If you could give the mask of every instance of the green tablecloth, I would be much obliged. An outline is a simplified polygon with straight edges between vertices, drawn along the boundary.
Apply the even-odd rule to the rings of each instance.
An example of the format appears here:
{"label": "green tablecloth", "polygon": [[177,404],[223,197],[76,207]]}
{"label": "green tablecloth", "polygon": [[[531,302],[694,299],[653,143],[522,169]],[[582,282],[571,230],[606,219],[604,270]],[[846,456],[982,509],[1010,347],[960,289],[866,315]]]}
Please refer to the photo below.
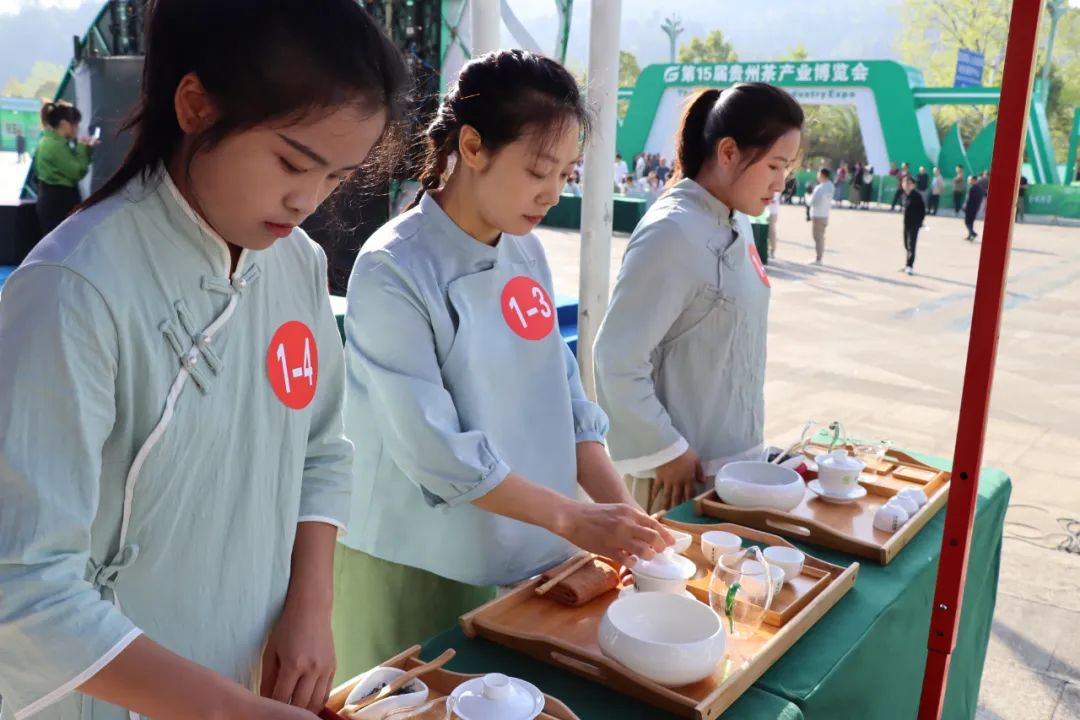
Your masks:
{"label": "green tablecloth", "polygon": [[[580,229],[581,217],[582,197],[570,194],[562,194],[559,203],[548,211],[541,224],[546,226],[570,229]],[[613,229],[618,232],[631,233],[644,215],[647,208],[647,203],[645,199],[621,196],[613,196]]]}
{"label": "green tablecloth", "polygon": [[768,226],[767,222],[763,223],[757,222],[752,222],[751,226],[755,245],[763,264],[767,265],[769,261],[768,244]]}
{"label": "green tablecloth", "polygon": [[[909,720],[916,716],[926,655],[926,641],[945,513],[940,511],[887,567],[863,561],[855,586],[722,717],[726,718],[803,718],[819,720],[890,718]],[[944,719],[974,718],[995,601],[1004,517],[1012,485],[1001,471],[985,470],[982,475],[958,644],[953,656]],[[566,702],[582,720],[606,720],[610,718],[667,718],[664,713],[578,677],[486,641],[466,638],[459,628],[452,628],[425,642],[422,656],[430,659],[449,646],[459,651],[450,668],[465,672],[499,671],[525,678]],[[803,549],[834,564],[850,565],[852,557],[801,544]],[[687,522],[714,522],[694,515],[689,502],[672,511],[671,518]],[[923,460],[946,468],[949,464],[937,458],[920,456]]]}
{"label": "green tablecloth", "polygon": [[[454,648],[458,653],[446,668],[467,673],[501,672],[528,680],[549,694],[560,699],[583,720],[658,720],[675,717],[630,697],[485,640],[467,638],[459,627],[454,627],[426,641],[423,645],[422,657],[426,659],[435,657],[447,648]],[[803,720],[804,715],[795,704],[771,693],[751,687],[723,716],[724,720],[751,720],[772,719],[781,720]]]}
{"label": "green tablecloth", "polygon": [[345,297],[341,296],[331,295],[330,300],[331,308],[335,316],[342,341],[344,344],[345,338],[344,321],[347,309],[347,301]]}

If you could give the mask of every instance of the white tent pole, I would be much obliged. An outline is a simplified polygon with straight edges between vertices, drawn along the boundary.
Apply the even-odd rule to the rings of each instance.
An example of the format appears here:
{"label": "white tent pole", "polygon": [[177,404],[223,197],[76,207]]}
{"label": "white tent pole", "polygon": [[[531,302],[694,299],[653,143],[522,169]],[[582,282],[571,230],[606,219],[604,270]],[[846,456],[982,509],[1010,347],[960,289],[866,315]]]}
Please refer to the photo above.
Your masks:
{"label": "white tent pole", "polygon": [[587,99],[596,116],[589,141],[585,149],[585,171],[581,221],[581,247],[578,334],[578,357],[583,385],[588,396],[596,399],[592,352],[596,336],[608,305],[613,213],[614,169],[619,53],[619,31],[621,20],[621,0],[591,0],[590,35],[587,77]]}
{"label": "white tent pole", "polygon": [[471,42],[471,55],[475,57],[498,49],[500,45],[500,0],[470,0],[472,37]]}

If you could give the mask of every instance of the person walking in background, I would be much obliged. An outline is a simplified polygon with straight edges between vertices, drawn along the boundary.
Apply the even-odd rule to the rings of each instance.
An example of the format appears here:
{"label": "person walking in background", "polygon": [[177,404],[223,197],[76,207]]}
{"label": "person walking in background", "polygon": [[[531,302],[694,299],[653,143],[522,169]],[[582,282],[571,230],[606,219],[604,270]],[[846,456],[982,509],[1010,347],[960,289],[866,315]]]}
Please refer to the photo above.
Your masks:
{"label": "person walking in background", "polygon": [[629,170],[627,165],[620,153],[616,153],[614,165],[614,183],[617,188],[622,186],[624,180],[629,174]]}
{"label": "person walking in background", "polygon": [[1016,220],[1020,221],[1024,219],[1025,211],[1026,195],[1029,183],[1028,179],[1023,175],[1021,175],[1018,192],[1019,193],[1018,198],[1016,212]]}
{"label": "person walking in background", "polygon": [[813,264],[822,265],[825,248],[825,234],[833,198],[835,194],[835,186],[831,181],[831,171],[827,168],[821,168],[818,174],[818,183],[813,191],[809,205],[808,210],[812,226],[812,235],[814,240],[816,257]]}
{"label": "person walking in background", "polygon": [[910,172],[908,163],[904,162],[896,175],[898,181],[896,190],[890,206],[890,212],[896,209],[896,206],[901,203],[903,196],[903,181],[904,177],[909,176]]}
{"label": "person walking in background", "polygon": [[767,209],[768,215],[768,255],[767,260],[776,257],[777,240],[777,231],[778,219],[781,202],[781,193],[775,193]]}
{"label": "person walking in background", "polygon": [[965,174],[963,166],[958,164],[956,167],[956,172],[952,182],[954,215],[959,215],[963,207],[963,203],[965,192]]}
{"label": "person walking in background", "polygon": [[874,178],[874,170],[872,166],[868,164],[863,171],[861,190],[861,205],[863,210],[868,210],[872,199],[872,195]]}
{"label": "person walking in background", "polygon": [[924,203],[924,207],[928,202],[929,198],[930,178],[925,167],[920,165],[919,171],[915,179],[916,183],[916,187],[922,196]]}
{"label": "person walking in background", "polygon": [[783,199],[787,204],[794,204],[794,200],[797,190],[798,181],[794,171],[791,171],[788,175],[785,181],[784,189],[782,193]]}
{"label": "person walking in background", "polygon": [[940,204],[941,195],[944,188],[944,180],[939,167],[933,168],[933,177],[931,181],[930,200],[928,207],[928,214],[937,215]]}
{"label": "person walking in background", "polygon": [[856,162],[851,174],[850,188],[848,194],[849,205],[853,208],[858,208],[861,203],[861,191],[863,179],[863,170],[861,162]]}
{"label": "person walking in background", "polygon": [[661,157],[656,171],[656,175],[659,183],[662,186],[666,184],[671,174],[671,168],[668,166],[666,158]]}
{"label": "person walking in background", "polygon": [[905,194],[903,229],[904,247],[906,251],[906,263],[903,271],[912,276],[915,259],[918,234],[924,222],[927,212],[926,205],[920,192],[916,192],[916,183],[910,175],[903,179],[901,188]]}
{"label": "person walking in background", "polygon": [[26,139],[22,132],[21,128],[16,128],[15,135],[16,161],[17,164],[23,164],[26,159],[27,146]]}
{"label": "person walking in background", "polygon": [[645,177],[646,159],[646,153],[639,153],[635,161],[634,170],[634,179],[639,180]]}
{"label": "person walking in background", "polygon": [[964,207],[965,211],[965,223],[968,231],[967,240],[972,242],[977,238],[977,234],[973,228],[983,201],[985,197],[985,192],[975,175],[969,177],[969,184],[966,202]]}
{"label": "person walking in background", "polygon": [[659,166],[659,155],[655,153],[646,155],[646,160],[645,177],[647,177],[649,173],[656,171]]}
{"label": "person walking in background", "polygon": [[838,206],[842,207],[842,203],[846,195],[848,177],[849,173],[846,161],[842,161],[836,173],[834,188],[834,199]]}
{"label": "person walking in background", "polygon": [[563,193],[578,196],[582,195],[582,188],[579,176],[575,170],[567,180]]}

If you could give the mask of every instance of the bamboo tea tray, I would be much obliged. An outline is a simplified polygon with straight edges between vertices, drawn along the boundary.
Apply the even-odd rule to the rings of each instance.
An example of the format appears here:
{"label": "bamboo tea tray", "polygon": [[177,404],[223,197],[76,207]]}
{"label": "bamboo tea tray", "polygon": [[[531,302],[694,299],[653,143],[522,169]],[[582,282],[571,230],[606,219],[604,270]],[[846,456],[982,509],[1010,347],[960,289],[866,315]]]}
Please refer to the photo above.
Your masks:
{"label": "bamboo tea tray", "polygon": [[[770,546],[794,547],[791,543],[778,536],[729,523],[707,524],[689,524],[668,519],[662,511],[655,515],[663,524],[692,535],[691,547],[682,554],[696,563],[698,571],[687,584],[687,590],[702,602],[709,603],[709,591],[712,568],[701,549],[700,541],[702,533],[709,531],[726,531],[742,537],[744,547],[756,545],[763,551]],[[809,603],[844,573],[845,568],[831,564],[807,554],[803,570],[799,577],[785,582],[779,593],[774,595],[772,605],[763,622],[780,629]]]}
{"label": "bamboo tea tray", "polygon": [[[461,674],[441,668],[423,674],[420,678],[429,688],[428,701],[448,696],[461,684],[480,675]],[[358,676],[338,686],[332,691],[326,706],[329,713],[324,712],[320,717],[337,719],[331,713],[338,713],[342,710],[349,695],[359,680]],[[557,699],[545,694],[545,707],[543,712],[538,716],[538,720],[581,720],[567,706]],[[382,667],[393,667],[408,671],[424,663],[420,658],[421,647],[416,645],[380,665]]]}
{"label": "bamboo tea tray", "polygon": [[[599,624],[609,605],[617,599],[619,593],[613,590],[576,609],[535,594],[540,578],[526,581],[507,594],[461,617],[461,624],[468,637],[479,636],[534,657],[679,716],[699,720],[713,720],[728,708],[853,586],[859,567],[857,562],[845,569],[807,557],[808,569],[792,587],[783,589],[777,612],[768,617],[754,637],[744,641],[728,638],[729,648],[736,648],[747,661],[738,666],[729,657],[718,665],[712,677],[683,687],[667,688],[637,674],[602,653],[598,643]],[[699,565],[699,574],[687,585],[692,594],[708,603],[707,567],[698,542],[700,533],[712,529],[724,529],[761,546],[790,544],[777,536],[732,524],[688,525],[667,520],[662,513],[656,517],[676,529],[699,534],[685,554]],[[572,557],[563,567],[569,566],[577,559]]]}
{"label": "bamboo tea tray", "polygon": [[[808,487],[801,505],[788,512],[767,508],[738,507],[723,503],[713,488],[694,499],[696,513],[758,529],[777,533],[790,538],[873,560],[887,565],[946,503],[950,485],[950,473],[930,466],[901,451],[891,450],[882,461],[867,467],[858,480],[867,491],[866,496],[849,504],[841,505],[820,500]],[[874,528],[873,521],[875,512],[890,498],[905,488],[919,488],[927,495],[928,502],[893,534]],[[828,452],[827,445],[809,445],[806,450],[807,457],[812,459],[815,455]]]}

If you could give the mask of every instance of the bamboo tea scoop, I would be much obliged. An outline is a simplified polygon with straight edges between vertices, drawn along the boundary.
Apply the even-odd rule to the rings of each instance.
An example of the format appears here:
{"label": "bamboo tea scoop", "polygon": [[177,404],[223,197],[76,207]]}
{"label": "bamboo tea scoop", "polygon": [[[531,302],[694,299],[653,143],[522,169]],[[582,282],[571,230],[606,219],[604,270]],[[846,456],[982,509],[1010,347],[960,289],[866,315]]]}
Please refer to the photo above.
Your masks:
{"label": "bamboo tea scoop", "polygon": [[343,711],[347,716],[385,698],[390,697],[407,684],[423,674],[443,666],[455,656],[455,650],[450,648],[433,660],[423,664],[399,676],[379,691],[347,706]]}

